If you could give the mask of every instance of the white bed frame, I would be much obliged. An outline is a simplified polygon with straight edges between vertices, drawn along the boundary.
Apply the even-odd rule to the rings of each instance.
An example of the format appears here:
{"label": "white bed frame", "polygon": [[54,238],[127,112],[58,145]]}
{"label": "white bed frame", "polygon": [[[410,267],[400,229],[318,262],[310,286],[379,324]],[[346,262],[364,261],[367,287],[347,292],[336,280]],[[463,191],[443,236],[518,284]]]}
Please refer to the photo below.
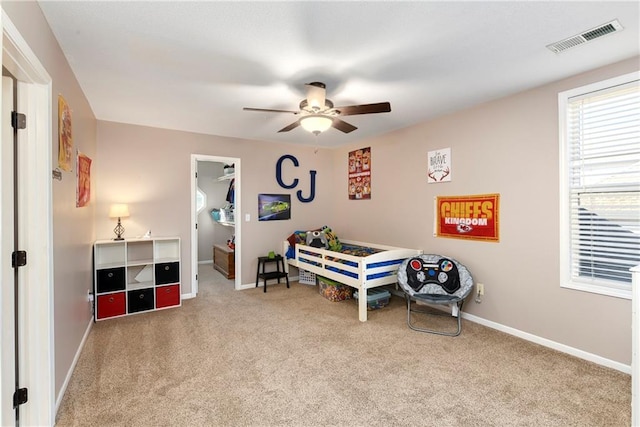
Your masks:
{"label": "white bed frame", "polygon": [[[375,267],[368,267],[374,263],[406,259],[423,253],[423,250],[403,248],[341,239],[341,243],[378,249],[383,251],[363,257],[359,257],[297,243],[295,249],[295,259],[288,259],[285,268],[288,273],[289,265],[312,272],[316,274],[336,281],[354,288],[358,291],[358,297],[359,320],[363,322],[367,321],[367,290],[380,286],[397,283],[397,271],[399,264]],[[357,277],[352,277],[343,273],[327,269],[327,267],[335,267],[342,270],[354,273]],[[392,274],[372,279],[367,279],[367,275],[392,272]],[[290,246],[286,239],[283,243],[283,254],[286,254]],[[352,261],[356,266],[346,265],[336,260]],[[320,265],[314,265],[308,262],[316,263]]]}

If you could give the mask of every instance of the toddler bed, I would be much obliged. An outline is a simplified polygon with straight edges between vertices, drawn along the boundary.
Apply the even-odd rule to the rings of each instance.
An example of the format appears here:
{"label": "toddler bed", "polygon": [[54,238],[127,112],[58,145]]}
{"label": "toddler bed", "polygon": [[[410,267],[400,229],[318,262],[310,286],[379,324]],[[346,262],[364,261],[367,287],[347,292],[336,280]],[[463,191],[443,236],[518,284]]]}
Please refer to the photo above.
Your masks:
{"label": "toddler bed", "polygon": [[283,242],[283,252],[286,256],[287,260],[285,267],[288,271],[289,265],[295,266],[352,287],[356,289],[360,295],[358,302],[359,320],[363,322],[367,320],[367,290],[380,286],[397,283],[397,273],[399,265],[406,259],[422,254],[423,250],[396,247],[370,243],[347,240],[341,240],[336,245],[337,239],[334,234],[334,244],[329,244],[330,249],[310,246],[300,242],[296,242],[291,236]]}

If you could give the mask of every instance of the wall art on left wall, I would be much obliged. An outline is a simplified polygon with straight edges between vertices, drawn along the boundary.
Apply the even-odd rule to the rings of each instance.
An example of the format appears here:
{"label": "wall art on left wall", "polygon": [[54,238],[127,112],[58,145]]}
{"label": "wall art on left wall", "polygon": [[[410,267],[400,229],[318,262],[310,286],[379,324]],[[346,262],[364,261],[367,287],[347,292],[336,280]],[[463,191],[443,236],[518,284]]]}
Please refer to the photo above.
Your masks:
{"label": "wall art on left wall", "polygon": [[89,203],[91,194],[90,191],[90,172],[92,160],[84,154],[78,151],[77,156],[76,174],[77,178],[77,188],[76,207],[84,207]]}
{"label": "wall art on left wall", "polygon": [[69,106],[62,95],[59,95],[58,100],[58,125],[59,143],[58,166],[61,169],[65,171],[72,171],[73,140],[72,133],[72,125],[71,110]]}

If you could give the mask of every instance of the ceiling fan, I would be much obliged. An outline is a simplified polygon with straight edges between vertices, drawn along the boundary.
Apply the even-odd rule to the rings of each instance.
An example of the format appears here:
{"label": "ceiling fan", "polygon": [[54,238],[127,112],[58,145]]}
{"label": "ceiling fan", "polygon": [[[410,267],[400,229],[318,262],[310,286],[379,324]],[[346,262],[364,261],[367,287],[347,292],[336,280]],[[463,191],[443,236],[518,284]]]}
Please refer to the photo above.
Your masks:
{"label": "ceiling fan", "polygon": [[249,111],[288,113],[301,116],[298,120],[283,128],[277,132],[287,132],[301,126],[306,130],[316,135],[332,127],[344,133],[350,133],[358,128],[340,119],[343,116],[391,112],[391,107],[389,102],[336,107],[331,100],[326,98],[326,84],[319,82],[312,82],[305,85],[307,89],[307,97],[299,103],[299,111],[275,109],[266,109],[246,107],[242,110]]}

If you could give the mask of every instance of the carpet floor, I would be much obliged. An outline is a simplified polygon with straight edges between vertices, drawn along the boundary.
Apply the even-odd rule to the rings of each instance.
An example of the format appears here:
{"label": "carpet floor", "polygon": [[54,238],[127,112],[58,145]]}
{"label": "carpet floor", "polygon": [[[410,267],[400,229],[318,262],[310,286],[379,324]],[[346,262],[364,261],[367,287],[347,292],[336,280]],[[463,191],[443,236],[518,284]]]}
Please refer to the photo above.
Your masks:
{"label": "carpet floor", "polygon": [[[103,321],[93,326],[57,414],[57,426],[629,426],[631,418],[631,376],[624,374],[464,320],[461,336],[453,338],[411,331],[406,324],[406,308],[403,298],[392,296],[389,306],[369,312],[368,322],[358,322],[356,300],[332,302],[319,295],[317,287],[293,283],[288,290],[284,284],[242,291],[233,291],[233,285],[207,264],[200,266],[199,297],[183,301],[182,307]],[[451,317],[441,317],[437,322],[454,322]]]}

